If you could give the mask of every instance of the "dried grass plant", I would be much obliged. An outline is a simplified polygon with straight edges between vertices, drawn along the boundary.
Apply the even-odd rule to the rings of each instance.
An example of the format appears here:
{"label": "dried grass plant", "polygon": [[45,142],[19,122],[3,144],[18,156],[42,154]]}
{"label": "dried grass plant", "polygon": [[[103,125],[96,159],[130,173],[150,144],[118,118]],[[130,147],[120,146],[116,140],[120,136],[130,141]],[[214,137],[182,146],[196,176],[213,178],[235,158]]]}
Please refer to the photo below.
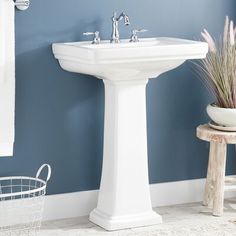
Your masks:
{"label": "dried grass plant", "polygon": [[223,36],[218,40],[214,40],[211,36],[206,29],[201,33],[203,38],[208,44],[209,48],[209,52],[206,59],[202,60],[200,64],[197,65],[200,67],[200,74],[202,79],[208,90],[212,93],[216,100],[215,102],[216,106],[223,108],[236,108],[236,43],[235,45],[236,28],[234,25],[233,21],[229,21],[229,17],[226,17]]}

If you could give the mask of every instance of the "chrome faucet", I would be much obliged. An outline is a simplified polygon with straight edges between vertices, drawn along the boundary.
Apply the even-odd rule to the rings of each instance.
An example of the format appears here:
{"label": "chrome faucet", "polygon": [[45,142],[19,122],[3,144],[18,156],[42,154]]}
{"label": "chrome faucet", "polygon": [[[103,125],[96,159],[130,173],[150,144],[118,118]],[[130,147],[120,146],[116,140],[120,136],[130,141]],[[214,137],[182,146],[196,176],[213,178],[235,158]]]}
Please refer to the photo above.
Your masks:
{"label": "chrome faucet", "polygon": [[120,42],[119,29],[119,21],[123,19],[124,19],[124,24],[126,25],[130,25],[130,23],[128,15],[127,15],[123,12],[118,16],[120,17],[117,17],[117,13],[115,11],[114,14],[112,18],[112,34],[110,42],[113,43],[118,43]]}

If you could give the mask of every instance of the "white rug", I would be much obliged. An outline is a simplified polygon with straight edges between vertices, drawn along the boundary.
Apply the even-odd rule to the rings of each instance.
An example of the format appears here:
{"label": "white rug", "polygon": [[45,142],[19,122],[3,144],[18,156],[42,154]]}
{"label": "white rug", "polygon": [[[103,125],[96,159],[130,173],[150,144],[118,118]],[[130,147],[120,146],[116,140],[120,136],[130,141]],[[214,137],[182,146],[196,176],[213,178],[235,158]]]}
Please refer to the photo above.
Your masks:
{"label": "white rug", "polygon": [[155,210],[163,216],[163,224],[147,227],[130,229],[112,232],[108,232],[93,224],[88,221],[87,217],[72,219],[68,219],[57,221],[45,222],[39,235],[42,236],[236,236],[236,201],[230,200],[225,203],[226,208],[223,217],[213,217],[211,214],[211,210],[204,207],[199,203],[190,204],[168,207],[162,207]]}

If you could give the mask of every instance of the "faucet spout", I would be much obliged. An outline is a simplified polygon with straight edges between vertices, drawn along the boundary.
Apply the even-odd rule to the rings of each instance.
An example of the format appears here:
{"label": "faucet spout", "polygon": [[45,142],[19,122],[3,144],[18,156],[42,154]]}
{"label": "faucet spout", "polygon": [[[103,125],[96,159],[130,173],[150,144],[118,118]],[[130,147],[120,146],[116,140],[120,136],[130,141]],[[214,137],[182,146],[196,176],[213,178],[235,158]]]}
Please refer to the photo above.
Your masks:
{"label": "faucet spout", "polygon": [[120,22],[123,18],[124,20],[124,24],[126,25],[130,25],[130,21],[128,15],[127,15],[123,12],[118,16],[120,17],[117,17],[117,13],[115,11],[114,14],[112,18],[112,34],[110,42],[113,43],[118,43],[120,42],[119,29],[119,20]]}
{"label": "faucet spout", "polygon": [[124,17],[124,21],[125,25],[130,25],[130,21],[128,16],[126,14]]}

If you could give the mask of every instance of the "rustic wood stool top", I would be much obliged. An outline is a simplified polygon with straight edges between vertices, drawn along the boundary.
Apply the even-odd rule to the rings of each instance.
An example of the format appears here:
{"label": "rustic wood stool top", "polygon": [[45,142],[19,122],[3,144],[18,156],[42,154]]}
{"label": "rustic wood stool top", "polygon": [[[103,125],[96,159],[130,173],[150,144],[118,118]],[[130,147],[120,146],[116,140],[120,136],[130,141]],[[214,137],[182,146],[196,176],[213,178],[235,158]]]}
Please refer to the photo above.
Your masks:
{"label": "rustic wood stool top", "polygon": [[207,124],[203,125],[198,126],[197,131],[197,137],[202,140],[210,142],[215,142],[229,144],[236,144],[236,132],[229,132],[216,130],[212,128]]}

